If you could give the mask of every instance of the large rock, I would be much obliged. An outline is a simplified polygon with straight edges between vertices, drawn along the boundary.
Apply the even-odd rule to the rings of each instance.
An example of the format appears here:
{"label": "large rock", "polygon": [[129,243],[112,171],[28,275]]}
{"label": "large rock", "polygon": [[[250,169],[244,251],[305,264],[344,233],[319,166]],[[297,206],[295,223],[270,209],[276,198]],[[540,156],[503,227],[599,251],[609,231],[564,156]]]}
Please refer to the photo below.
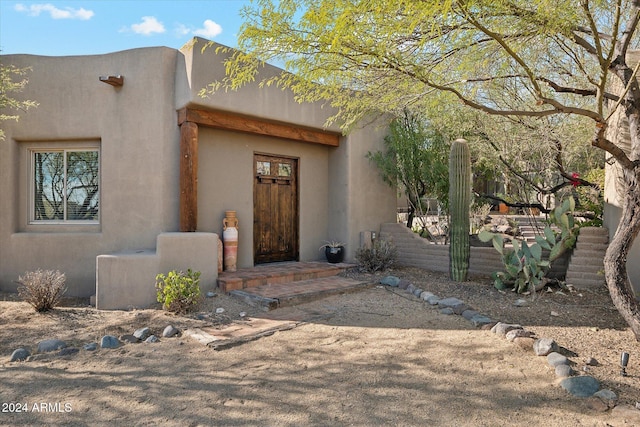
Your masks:
{"label": "large rock", "polygon": [[133,335],[127,334],[123,335],[122,334],[119,338],[120,341],[125,343],[134,344],[140,343],[141,341]]}
{"label": "large rock", "polygon": [[510,324],[501,322],[497,322],[491,330],[491,332],[501,336],[506,336],[507,333],[513,330],[519,329],[523,329],[522,325],[516,324]]}
{"label": "large rock", "polygon": [[133,334],[133,336],[139,340],[144,340],[150,336],[151,334],[150,328],[146,327],[136,330]]}
{"label": "large rock", "polygon": [[480,314],[476,311],[471,309],[467,309],[459,313],[458,312],[457,308],[454,308],[454,313],[458,314],[459,314],[464,318],[467,320],[471,321],[472,318]]}
{"label": "large rock", "polygon": [[19,348],[15,350],[14,350],[11,356],[10,362],[23,361],[27,359],[31,354],[30,354],[29,350],[28,350],[24,348]]}
{"label": "large rock", "polygon": [[441,299],[437,296],[435,295],[431,295],[427,297],[425,301],[431,305],[435,306],[436,304],[437,306],[440,300]]}
{"label": "large rock", "polygon": [[631,427],[633,425],[640,426],[640,410],[637,409],[629,405],[618,405],[612,409],[611,413],[611,417],[615,420],[620,420],[621,423],[624,422]]}
{"label": "large rock", "polygon": [[395,276],[386,276],[380,280],[380,284],[381,284],[393,287],[398,287],[399,281],[400,283],[400,278],[399,278]]}
{"label": "large rock", "polygon": [[473,308],[468,305],[463,303],[464,304],[455,305],[457,306],[452,307],[456,315],[462,315],[464,311],[473,310]]}
{"label": "large rock", "polygon": [[117,337],[110,335],[106,335],[102,337],[101,342],[100,344],[101,348],[110,349],[117,348],[120,346],[120,342]]}
{"label": "large rock", "polygon": [[171,325],[168,325],[164,330],[162,336],[166,338],[172,337],[176,335],[179,331],[178,329]]}
{"label": "large rock", "polygon": [[524,329],[513,329],[506,333],[505,337],[507,341],[512,342],[517,338],[523,337],[526,338],[530,338],[536,335],[532,332]]}
{"label": "large rock", "polygon": [[614,391],[607,389],[603,389],[596,392],[591,398],[596,398],[602,401],[606,405],[608,409],[612,408],[616,406],[618,401],[618,397]]}
{"label": "large rock", "polygon": [[427,301],[428,298],[432,296],[434,296],[434,294],[428,291],[424,291],[420,294],[420,298],[424,300],[425,301]]}
{"label": "large rock", "polygon": [[533,349],[536,355],[541,356],[546,356],[550,353],[558,350],[558,346],[556,342],[552,339],[548,338],[539,338],[534,343]]}
{"label": "large rock", "polygon": [[565,364],[558,364],[560,365],[555,366],[555,373],[557,378],[565,378],[569,377],[573,374],[573,370],[572,369],[569,365]]}
{"label": "large rock", "polygon": [[493,322],[490,318],[486,316],[481,314],[477,314],[470,319],[470,322],[476,327],[480,327],[484,325],[489,324]]}
{"label": "large rock", "polygon": [[547,355],[547,361],[549,365],[549,366],[554,368],[560,365],[568,365],[569,361],[567,357],[559,353],[555,352],[552,352]]}
{"label": "large rock", "polygon": [[[400,279],[397,285],[400,289],[406,290],[409,285],[411,284],[408,280],[404,279]],[[391,284],[390,286],[392,286]]]}
{"label": "large rock", "polygon": [[438,301],[438,305],[442,306],[443,307],[448,307],[453,308],[459,305],[464,304],[464,302],[457,298],[453,297],[449,297],[447,298],[443,298]]}
{"label": "large rock", "polygon": [[599,390],[600,386],[599,382],[593,376],[584,375],[583,376],[571,377],[563,379],[560,383],[561,387],[571,394],[578,397],[590,397]]}
{"label": "large rock", "polygon": [[67,347],[67,345],[64,341],[56,339],[48,339],[42,341],[38,343],[37,348],[37,353],[44,353],[56,351]]}

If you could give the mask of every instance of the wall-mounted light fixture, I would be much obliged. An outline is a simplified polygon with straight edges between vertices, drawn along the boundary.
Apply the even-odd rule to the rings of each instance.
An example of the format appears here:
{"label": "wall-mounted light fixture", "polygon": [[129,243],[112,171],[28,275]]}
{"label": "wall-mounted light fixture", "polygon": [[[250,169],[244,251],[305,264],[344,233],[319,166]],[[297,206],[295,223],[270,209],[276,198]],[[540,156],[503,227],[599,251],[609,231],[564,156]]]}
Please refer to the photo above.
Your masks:
{"label": "wall-mounted light fixture", "polygon": [[116,87],[123,86],[124,81],[124,77],[121,75],[117,75],[113,76],[112,75],[108,76],[100,76],[99,79],[100,81],[111,85]]}

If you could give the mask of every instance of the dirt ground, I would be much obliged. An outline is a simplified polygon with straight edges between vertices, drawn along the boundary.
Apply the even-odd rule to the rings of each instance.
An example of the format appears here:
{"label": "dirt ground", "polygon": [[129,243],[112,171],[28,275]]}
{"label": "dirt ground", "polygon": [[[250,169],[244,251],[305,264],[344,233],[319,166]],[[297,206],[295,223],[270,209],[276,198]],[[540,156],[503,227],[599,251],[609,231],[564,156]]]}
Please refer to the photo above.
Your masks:
{"label": "dirt ground", "polygon": [[[169,323],[179,328],[224,328],[243,323],[242,311],[250,318],[268,315],[223,294],[204,300],[196,313],[177,317],[158,310],[99,311],[73,300],[47,314],[38,314],[12,294],[0,294],[0,425],[23,426],[31,425],[224,426],[380,426],[623,426],[634,425],[610,412],[592,410],[585,399],[571,396],[557,385],[554,373],[545,360],[485,330],[477,329],[460,316],[448,316],[401,290],[375,285],[363,291],[333,296],[269,313],[283,319],[310,319],[294,328],[223,350],[212,350],[185,334],[156,343],[127,344],[112,350],[81,351],[73,356],[37,356],[31,361],[8,363],[13,350],[23,346],[34,352],[38,341],[55,337],[80,348],[106,334],[121,336],[147,325],[158,336]],[[589,373],[619,396],[619,404],[634,406],[640,399],[640,346],[611,304],[606,289],[541,292],[523,308],[512,303],[523,296],[498,292],[487,281],[452,283],[445,276],[403,267],[390,272],[440,296],[454,296],[495,320],[521,324],[540,337],[550,337],[573,353],[574,369],[582,373],[587,358],[596,358],[598,366],[589,366]],[[620,375],[620,352],[630,352],[627,378]],[[357,275],[375,283],[381,275]],[[216,308],[225,308],[224,313],[216,314]],[[16,411],[17,403],[27,412]]]}

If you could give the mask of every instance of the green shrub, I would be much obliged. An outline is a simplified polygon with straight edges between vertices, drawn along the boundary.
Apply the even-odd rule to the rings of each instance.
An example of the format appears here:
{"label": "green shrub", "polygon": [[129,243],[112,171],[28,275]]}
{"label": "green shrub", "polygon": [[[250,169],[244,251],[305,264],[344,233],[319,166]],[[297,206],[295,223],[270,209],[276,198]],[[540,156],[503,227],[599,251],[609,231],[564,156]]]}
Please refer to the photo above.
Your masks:
{"label": "green shrub", "polygon": [[359,248],[356,252],[355,258],[358,263],[358,267],[361,271],[370,272],[383,271],[391,267],[396,262],[397,256],[397,250],[392,243],[382,240],[376,240],[373,244],[371,248]]}
{"label": "green shrub", "polygon": [[43,271],[39,269],[33,272],[26,272],[23,276],[19,276],[18,281],[19,285],[18,292],[21,298],[32,306],[38,312],[45,312],[55,307],[59,303],[61,298],[66,291],[65,282],[66,279],[64,274],[58,271],[48,270]]}
{"label": "green shrub", "polygon": [[187,312],[190,308],[198,303],[200,296],[199,282],[201,273],[198,271],[195,272],[188,268],[186,275],[183,271],[178,272],[174,270],[169,272],[167,276],[159,273],[156,277],[157,301],[163,304],[163,309],[178,314]]}

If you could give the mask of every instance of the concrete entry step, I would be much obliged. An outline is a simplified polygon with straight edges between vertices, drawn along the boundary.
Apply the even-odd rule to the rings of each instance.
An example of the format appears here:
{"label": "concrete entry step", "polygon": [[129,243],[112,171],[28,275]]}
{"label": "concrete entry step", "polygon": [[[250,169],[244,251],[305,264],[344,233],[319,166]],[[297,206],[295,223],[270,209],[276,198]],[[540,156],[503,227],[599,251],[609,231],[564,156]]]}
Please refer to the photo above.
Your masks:
{"label": "concrete entry step", "polygon": [[372,284],[338,276],[333,276],[285,283],[271,284],[230,291],[229,294],[244,301],[249,304],[260,308],[266,311],[272,310],[281,307],[294,305],[322,298],[330,295],[355,291],[372,286]]}

